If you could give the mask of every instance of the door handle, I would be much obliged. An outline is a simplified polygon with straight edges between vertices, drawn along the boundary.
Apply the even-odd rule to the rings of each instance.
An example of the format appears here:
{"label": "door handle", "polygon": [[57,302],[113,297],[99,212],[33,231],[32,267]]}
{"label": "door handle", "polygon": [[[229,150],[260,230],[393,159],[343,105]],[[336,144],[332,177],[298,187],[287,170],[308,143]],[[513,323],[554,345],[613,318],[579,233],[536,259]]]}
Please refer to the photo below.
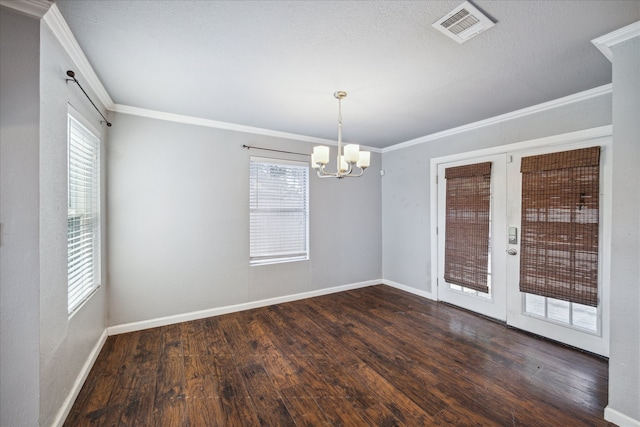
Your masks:
{"label": "door handle", "polygon": [[513,256],[517,255],[517,250],[514,248],[512,248],[508,250],[507,251],[508,254]]}

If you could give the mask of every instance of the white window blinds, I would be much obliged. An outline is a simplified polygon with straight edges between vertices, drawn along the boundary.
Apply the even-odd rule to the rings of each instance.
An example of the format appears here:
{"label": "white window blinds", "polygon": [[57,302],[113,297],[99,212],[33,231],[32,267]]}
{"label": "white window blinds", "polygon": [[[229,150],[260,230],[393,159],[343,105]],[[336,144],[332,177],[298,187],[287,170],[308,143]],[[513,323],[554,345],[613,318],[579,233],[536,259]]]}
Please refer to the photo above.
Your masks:
{"label": "white window blinds", "polygon": [[100,234],[99,201],[100,175],[99,164],[100,139],[69,114],[68,119],[68,312],[72,313],[88,298],[99,285],[100,277]]}
{"label": "white window blinds", "polygon": [[250,264],[261,264],[308,259],[308,167],[306,163],[251,157],[250,162]]}

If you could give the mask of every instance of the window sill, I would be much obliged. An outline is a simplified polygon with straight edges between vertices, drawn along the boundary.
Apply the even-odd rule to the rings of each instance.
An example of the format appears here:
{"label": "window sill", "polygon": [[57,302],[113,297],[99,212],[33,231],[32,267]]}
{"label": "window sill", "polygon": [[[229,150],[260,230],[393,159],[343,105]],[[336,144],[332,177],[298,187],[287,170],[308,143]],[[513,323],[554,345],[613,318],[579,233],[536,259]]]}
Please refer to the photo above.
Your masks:
{"label": "window sill", "polygon": [[84,307],[87,303],[97,292],[101,287],[101,284],[98,284],[98,285],[94,287],[88,295],[70,312],[68,314],[69,319],[70,319]]}
{"label": "window sill", "polygon": [[310,257],[306,256],[301,257],[282,258],[278,259],[266,259],[250,261],[250,267],[286,263],[302,261],[308,261]]}

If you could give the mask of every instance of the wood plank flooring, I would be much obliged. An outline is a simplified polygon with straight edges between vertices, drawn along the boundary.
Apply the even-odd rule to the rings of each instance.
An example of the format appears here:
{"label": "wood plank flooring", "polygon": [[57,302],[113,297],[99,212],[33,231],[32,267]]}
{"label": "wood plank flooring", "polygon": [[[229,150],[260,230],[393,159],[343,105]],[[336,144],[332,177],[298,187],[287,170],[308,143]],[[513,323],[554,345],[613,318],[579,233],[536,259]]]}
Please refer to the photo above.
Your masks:
{"label": "wood plank flooring", "polygon": [[65,422],[65,426],[419,426],[423,425],[488,426],[551,426],[610,425],[602,419],[607,399],[608,361],[540,339],[458,309],[381,285],[153,329],[109,337]]}

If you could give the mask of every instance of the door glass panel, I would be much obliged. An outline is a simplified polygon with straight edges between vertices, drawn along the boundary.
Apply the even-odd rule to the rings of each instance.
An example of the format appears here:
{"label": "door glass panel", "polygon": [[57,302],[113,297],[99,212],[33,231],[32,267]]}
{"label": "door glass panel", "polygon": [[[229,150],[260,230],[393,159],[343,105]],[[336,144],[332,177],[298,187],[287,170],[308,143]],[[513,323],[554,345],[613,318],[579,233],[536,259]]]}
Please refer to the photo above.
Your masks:
{"label": "door glass panel", "polygon": [[574,303],[547,297],[525,293],[525,314],[532,316],[550,320],[577,329],[593,332],[597,332],[598,318],[598,312],[597,307],[593,307],[577,303]]}
{"label": "door glass panel", "polygon": [[551,298],[547,298],[548,310],[548,315],[549,319],[558,321],[564,323],[569,323],[570,317],[569,315],[570,311],[569,307],[569,303],[570,302]]}
{"label": "door glass panel", "polygon": [[486,299],[491,299],[492,297],[491,270],[490,272],[491,266],[489,261],[489,272],[487,276],[488,293],[481,292],[476,290],[457,285],[452,284],[448,284],[450,289],[456,291]]}
{"label": "door glass panel", "polygon": [[489,212],[489,228],[488,251],[487,280],[487,284],[488,292],[483,292],[473,289],[458,285],[452,284],[448,284],[450,289],[456,291],[486,299],[492,299],[492,256],[492,245],[491,240],[492,228],[491,213],[492,209],[490,207]]}
{"label": "door glass panel", "polygon": [[[598,301],[600,190],[600,146],[521,157],[521,219],[520,276],[519,287],[521,292],[533,293],[551,298],[593,306],[597,306]],[[570,311],[569,303],[552,302],[549,307],[549,318],[569,323]]]}
{"label": "door glass panel", "polygon": [[446,282],[482,292],[487,292],[487,272],[489,245],[491,200],[491,162],[483,162],[445,168],[446,191],[445,222],[445,255],[444,278]]}
{"label": "door glass panel", "polygon": [[597,331],[597,307],[593,307],[576,303],[572,303],[572,313],[573,325],[582,328],[595,332]]}
{"label": "door glass panel", "polygon": [[546,298],[542,296],[531,294],[526,294],[525,299],[525,307],[526,313],[536,315],[542,317],[546,317]]}
{"label": "door glass panel", "polygon": [[[501,191],[506,185],[505,179],[506,169],[505,153],[457,161],[438,164],[438,176],[445,177],[438,184],[438,248],[438,295],[439,299],[449,303],[506,322],[506,230],[501,226],[505,221],[505,191]],[[475,168],[481,172],[472,184],[454,192],[460,187],[457,182],[449,187],[451,180],[463,178],[462,173]],[[462,275],[465,280],[459,280],[460,271],[465,272],[473,265],[475,275]],[[446,267],[450,256],[457,261],[458,265]],[[481,203],[470,203],[474,197],[481,199]],[[454,243],[449,233],[458,237]],[[450,219],[455,212],[462,214]],[[455,249],[449,254],[447,248]],[[470,217],[466,213],[476,214]]]}

